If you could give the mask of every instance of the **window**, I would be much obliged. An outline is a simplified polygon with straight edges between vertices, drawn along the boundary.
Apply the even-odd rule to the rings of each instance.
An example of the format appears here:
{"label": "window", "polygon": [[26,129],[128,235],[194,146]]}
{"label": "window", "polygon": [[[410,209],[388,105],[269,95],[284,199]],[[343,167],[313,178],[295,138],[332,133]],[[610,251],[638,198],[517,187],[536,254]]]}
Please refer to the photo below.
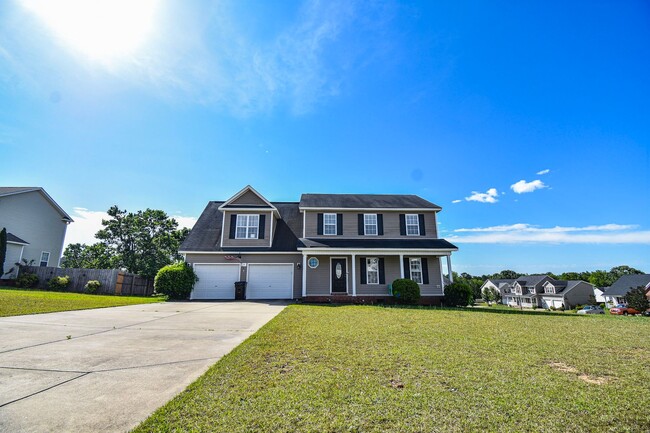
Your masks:
{"label": "window", "polygon": [[337,235],[337,214],[332,214],[327,213],[323,215],[323,235]]}
{"label": "window", "polygon": [[545,293],[555,293],[554,286],[550,285],[546,285],[544,289]]}
{"label": "window", "polygon": [[235,239],[258,239],[259,221],[259,215],[238,214],[237,217],[236,234]]}
{"label": "window", "polygon": [[366,260],[367,284],[379,284],[379,262],[378,258],[367,258]]}
{"label": "window", "polygon": [[40,260],[40,266],[43,267],[47,267],[48,265],[50,253],[48,252],[42,252]]}
{"label": "window", "polygon": [[411,280],[419,284],[422,284],[422,274],[421,259],[419,258],[411,258],[410,261],[410,272]]}
{"label": "window", "polygon": [[413,235],[418,236],[420,235],[419,224],[419,218],[417,214],[408,214],[405,216],[406,224],[406,234],[409,235]]}
{"label": "window", "polygon": [[311,257],[308,261],[308,266],[313,269],[317,268],[319,264],[319,260],[315,257]]}
{"label": "window", "polygon": [[377,215],[378,214],[364,214],[364,231],[365,235],[378,235]]}

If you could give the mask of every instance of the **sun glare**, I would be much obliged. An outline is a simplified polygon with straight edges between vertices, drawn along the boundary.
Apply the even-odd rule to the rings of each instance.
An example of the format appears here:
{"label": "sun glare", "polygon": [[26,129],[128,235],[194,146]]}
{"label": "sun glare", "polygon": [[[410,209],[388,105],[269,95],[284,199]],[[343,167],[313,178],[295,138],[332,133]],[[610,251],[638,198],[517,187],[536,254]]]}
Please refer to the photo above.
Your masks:
{"label": "sun glare", "polygon": [[113,64],[128,57],[145,44],[153,29],[155,16],[159,0],[22,0],[23,6],[38,17],[65,45],[93,60],[107,64]]}

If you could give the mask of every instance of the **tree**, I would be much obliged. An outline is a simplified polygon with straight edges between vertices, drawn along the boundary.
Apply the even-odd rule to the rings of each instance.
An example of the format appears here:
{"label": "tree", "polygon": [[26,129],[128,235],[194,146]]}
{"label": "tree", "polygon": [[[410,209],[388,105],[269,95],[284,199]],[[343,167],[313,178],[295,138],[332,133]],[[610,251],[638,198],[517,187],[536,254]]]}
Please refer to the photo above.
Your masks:
{"label": "tree", "polygon": [[188,228],[177,229],[178,225],[176,220],[167,216],[164,211],[148,209],[134,213],[129,213],[125,210],[121,210],[116,206],[112,206],[107,212],[111,219],[101,221],[104,228],[96,233],[96,238],[102,241],[110,251],[114,259],[113,264],[152,279],[161,268],[181,258],[177,251],[180,245],[189,233]]}
{"label": "tree", "polygon": [[514,271],[510,270],[502,270],[502,271],[493,275],[493,278],[498,279],[516,279],[524,275],[526,274],[524,274],[518,273]]}
{"label": "tree", "polygon": [[611,268],[610,273],[614,280],[615,281],[623,275],[642,274],[643,272],[634,268],[624,265],[620,265],[622,266],[618,266]]}
{"label": "tree", "polygon": [[602,270],[593,271],[589,277],[588,281],[595,286],[600,288],[607,287],[611,286],[614,282],[613,276],[609,272]]}
{"label": "tree", "polygon": [[491,302],[497,302],[497,299],[501,297],[499,291],[492,287],[488,287],[483,288],[482,295],[482,299],[489,305],[487,306],[491,305]]}
{"label": "tree", "polygon": [[61,268],[78,268],[101,269],[111,269],[116,267],[114,258],[106,244],[101,243],[97,243],[90,245],[75,243],[67,246],[64,252],[61,263]]}
{"label": "tree", "polygon": [[646,295],[646,290],[643,286],[639,286],[629,291],[625,297],[626,302],[628,306],[632,308],[641,312],[646,311],[649,307],[649,303],[648,299]]}
{"label": "tree", "polygon": [[6,259],[7,239],[7,232],[6,228],[3,228],[0,232],[0,276],[4,275],[4,264]]}

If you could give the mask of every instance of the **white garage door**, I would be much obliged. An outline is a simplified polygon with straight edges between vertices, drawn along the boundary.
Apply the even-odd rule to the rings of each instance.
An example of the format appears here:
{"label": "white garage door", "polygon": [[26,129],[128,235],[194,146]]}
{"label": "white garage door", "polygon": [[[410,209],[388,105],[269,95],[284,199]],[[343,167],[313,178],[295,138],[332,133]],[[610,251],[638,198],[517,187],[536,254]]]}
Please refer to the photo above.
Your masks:
{"label": "white garage door", "polygon": [[248,283],[246,291],[246,299],[293,299],[293,264],[248,264]]}
{"label": "white garage door", "polygon": [[234,283],[240,280],[240,269],[239,264],[194,264],[194,270],[199,279],[195,285],[191,295],[191,299],[235,299],[235,294]]}

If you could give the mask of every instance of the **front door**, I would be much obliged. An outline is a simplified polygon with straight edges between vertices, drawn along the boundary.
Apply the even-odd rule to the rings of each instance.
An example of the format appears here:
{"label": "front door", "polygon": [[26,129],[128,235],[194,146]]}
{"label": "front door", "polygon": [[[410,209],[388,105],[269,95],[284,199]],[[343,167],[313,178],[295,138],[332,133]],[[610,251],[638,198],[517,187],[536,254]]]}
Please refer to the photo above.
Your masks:
{"label": "front door", "polygon": [[332,285],[331,289],[332,293],[347,293],[347,278],[346,263],[346,259],[331,259],[331,279]]}

